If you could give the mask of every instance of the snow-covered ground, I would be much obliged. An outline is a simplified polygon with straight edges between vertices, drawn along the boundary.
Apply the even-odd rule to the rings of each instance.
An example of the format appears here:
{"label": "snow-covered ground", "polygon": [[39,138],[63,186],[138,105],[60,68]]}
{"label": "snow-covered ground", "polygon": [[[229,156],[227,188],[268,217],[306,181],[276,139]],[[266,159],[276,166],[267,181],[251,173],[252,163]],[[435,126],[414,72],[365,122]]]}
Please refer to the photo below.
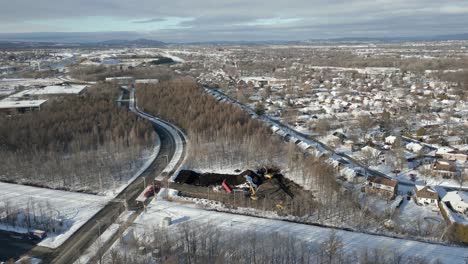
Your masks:
{"label": "snow-covered ground", "polygon": [[99,249],[113,237],[118,231],[120,226],[117,224],[113,224],[108,228],[106,229],[104,233],[103,232],[84,253],[84,254],[80,256],[80,258],[73,263],[77,264],[82,264],[89,263],[92,258],[96,256],[99,252]]}
{"label": "snow-covered ground", "polygon": [[147,158],[144,158],[144,162],[143,164],[133,175],[126,183],[114,189],[109,190],[103,193],[107,196],[111,197],[115,197],[140,176],[154,161],[157,157],[160,151],[161,143],[159,135],[156,132],[155,136],[156,134],[155,144],[150,154]]}
{"label": "snow-covered ground", "polygon": [[[65,231],[61,233],[49,233],[47,237],[38,245],[51,248],[57,248],[84,224],[88,221],[100,210],[101,210],[110,199],[110,197],[93,195],[48,189],[0,182],[0,201],[4,203],[8,201],[12,204],[21,208],[26,208],[31,199],[35,202],[43,204],[49,204],[51,208],[57,212],[57,217],[63,219],[64,229]],[[29,232],[27,229],[15,227],[0,225],[0,229],[8,231],[13,231],[23,233]]]}
{"label": "snow-covered ground", "polygon": [[[310,242],[313,246],[325,241],[329,237],[330,229],[275,220],[257,218],[203,210],[192,205],[170,202],[162,200],[153,200],[149,205],[146,212],[141,215],[136,219],[135,224],[132,228],[137,237],[144,237],[146,233],[154,227],[160,225],[165,217],[170,217],[173,224],[168,227],[171,229],[177,228],[181,223],[188,222],[193,222],[196,224],[207,224],[229,232],[251,231],[252,232],[264,233],[279,232],[286,235],[292,235],[299,239]],[[397,251],[407,256],[420,256],[429,259],[440,259],[443,263],[460,264],[465,263],[464,259],[468,257],[468,249],[461,247],[453,247],[392,238],[345,231],[337,231],[337,235],[342,239],[345,247],[345,251],[349,252],[358,251],[366,249],[385,249]]]}
{"label": "snow-covered ground", "polygon": [[182,63],[186,62],[181,58],[176,56],[169,52],[165,52],[161,54],[165,57],[167,57],[173,60],[175,62]]}
{"label": "snow-covered ground", "polygon": [[7,96],[15,92],[14,88],[4,88],[0,86],[0,96]]}
{"label": "snow-covered ground", "polygon": [[[411,181],[411,177],[408,175],[412,174],[416,175],[415,182],[415,184],[423,185],[436,186],[440,186],[456,188],[460,187],[460,182],[455,179],[445,179],[441,177],[437,177],[430,175],[424,175],[419,172],[420,171],[414,170],[407,170],[398,174],[395,178],[399,180],[399,181],[403,181],[405,180],[409,182]],[[464,182],[462,186],[464,187],[468,187],[468,182]]]}
{"label": "snow-covered ground", "polygon": [[12,79],[10,78],[6,78],[4,79],[0,79],[0,87],[5,88],[13,89],[21,86],[26,87],[30,86],[37,85],[45,86],[58,84],[63,83],[63,81],[57,78],[45,78],[41,79],[23,78]]}

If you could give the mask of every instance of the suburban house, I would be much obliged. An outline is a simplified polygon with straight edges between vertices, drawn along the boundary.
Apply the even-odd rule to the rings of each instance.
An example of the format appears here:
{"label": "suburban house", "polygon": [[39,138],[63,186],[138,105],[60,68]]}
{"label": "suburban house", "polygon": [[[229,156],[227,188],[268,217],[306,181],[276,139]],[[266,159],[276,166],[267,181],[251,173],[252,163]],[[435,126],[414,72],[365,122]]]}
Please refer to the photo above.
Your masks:
{"label": "suburban house", "polygon": [[421,205],[433,205],[437,206],[439,199],[439,197],[438,192],[429,186],[416,185],[414,188],[414,197],[417,203]]}
{"label": "suburban house", "polygon": [[438,160],[433,164],[432,173],[435,176],[439,176],[445,178],[452,178],[456,176],[457,174],[457,170],[455,164],[452,162],[444,160]]}
{"label": "suburban house", "polygon": [[452,192],[447,192],[447,194],[443,197],[442,201],[444,202],[448,202],[452,208],[454,210],[460,213],[464,214],[468,213],[468,195],[466,192],[458,191],[450,191]]}
{"label": "suburban house", "polygon": [[382,151],[376,148],[369,146],[364,146],[357,154],[358,158],[359,158],[362,160],[368,160],[373,161],[379,164],[385,162],[385,153]]}
{"label": "suburban house", "polygon": [[445,153],[441,153],[442,158],[446,160],[467,161],[468,160],[468,156],[466,152],[464,151],[457,150],[453,150]]}
{"label": "suburban house", "polygon": [[367,193],[371,193],[380,195],[386,197],[390,199],[394,197],[395,196],[397,192],[397,188],[398,184],[396,180],[386,178],[378,176],[369,176],[366,181],[365,190]]}

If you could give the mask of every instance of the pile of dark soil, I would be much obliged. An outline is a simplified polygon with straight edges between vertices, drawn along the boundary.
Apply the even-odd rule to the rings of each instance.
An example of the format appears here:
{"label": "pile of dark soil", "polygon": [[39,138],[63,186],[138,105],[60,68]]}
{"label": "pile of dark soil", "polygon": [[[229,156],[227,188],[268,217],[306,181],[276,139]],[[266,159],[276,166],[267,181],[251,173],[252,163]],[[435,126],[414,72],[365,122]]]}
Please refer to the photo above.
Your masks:
{"label": "pile of dark soil", "polygon": [[223,181],[232,186],[239,185],[245,183],[245,175],[251,175],[255,174],[254,172],[247,170],[238,175],[223,174],[211,173],[205,173],[201,174],[193,171],[187,170],[181,170],[178,176],[174,181],[181,184],[186,184],[198,186],[206,186],[204,187],[212,186],[221,185]]}

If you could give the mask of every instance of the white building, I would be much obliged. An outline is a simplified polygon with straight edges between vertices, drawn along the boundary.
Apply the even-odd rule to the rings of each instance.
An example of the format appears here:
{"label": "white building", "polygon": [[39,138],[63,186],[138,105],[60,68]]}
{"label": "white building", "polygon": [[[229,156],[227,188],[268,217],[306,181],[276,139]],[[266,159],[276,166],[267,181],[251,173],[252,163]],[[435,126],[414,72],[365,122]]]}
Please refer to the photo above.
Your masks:
{"label": "white building", "polygon": [[466,192],[456,191],[450,191],[452,192],[447,192],[447,194],[443,197],[442,201],[447,202],[449,202],[452,208],[456,211],[460,213],[467,213],[468,211],[468,195]]}

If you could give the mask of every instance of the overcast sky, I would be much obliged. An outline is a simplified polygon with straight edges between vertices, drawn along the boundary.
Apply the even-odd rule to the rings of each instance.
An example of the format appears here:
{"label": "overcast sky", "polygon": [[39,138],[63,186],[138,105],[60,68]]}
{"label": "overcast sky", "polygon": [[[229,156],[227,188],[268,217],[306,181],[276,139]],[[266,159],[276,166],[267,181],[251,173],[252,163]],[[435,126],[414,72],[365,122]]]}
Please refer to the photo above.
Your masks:
{"label": "overcast sky", "polygon": [[[0,0],[0,32],[5,36],[15,37],[18,33],[77,32],[87,33],[79,35],[98,39],[142,37],[174,42],[225,40],[299,40],[350,37],[387,37],[432,36],[468,32],[468,0],[289,0],[285,1],[235,0],[59,0]],[[55,36],[65,34],[27,34],[27,36]]]}

